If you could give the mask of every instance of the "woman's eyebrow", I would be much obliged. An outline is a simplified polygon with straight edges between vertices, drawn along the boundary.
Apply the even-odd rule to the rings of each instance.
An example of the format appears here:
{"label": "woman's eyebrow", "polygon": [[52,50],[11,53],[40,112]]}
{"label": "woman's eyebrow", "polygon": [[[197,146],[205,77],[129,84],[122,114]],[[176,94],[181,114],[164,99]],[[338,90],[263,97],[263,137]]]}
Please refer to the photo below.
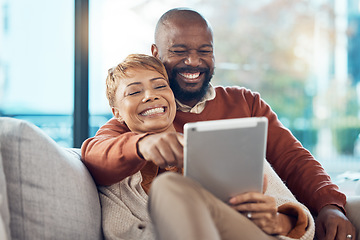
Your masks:
{"label": "woman's eyebrow", "polygon": [[[133,85],[140,85],[143,83],[141,82],[133,82],[129,83],[126,87],[129,87]],[[162,77],[154,77],[156,78],[151,78],[150,81],[163,80],[167,81],[166,80],[166,79]]]}
{"label": "woman's eyebrow", "polygon": [[134,85],[139,85],[143,83],[140,82],[131,82],[133,83],[129,83],[126,87],[128,87]]}
{"label": "woman's eyebrow", "polygon": [[157,77],[150,79],[150,81],[161,80],[167,80],[163,77]]}

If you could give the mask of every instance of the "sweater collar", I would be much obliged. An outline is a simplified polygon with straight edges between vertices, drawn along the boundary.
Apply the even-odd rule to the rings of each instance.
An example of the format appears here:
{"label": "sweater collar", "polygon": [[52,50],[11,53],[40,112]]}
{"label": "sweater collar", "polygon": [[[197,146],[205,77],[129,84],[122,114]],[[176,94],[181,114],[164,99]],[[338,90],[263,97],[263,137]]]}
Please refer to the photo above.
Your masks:
{"label": "sweater collar", "polygon": [[206,102],[214,99],[216,95],[216,93],[214,87],[210,84],[209,83],[209,87],[206,93],[202,99],[193,107],[188,106],[182,103],[176,99],[177,109],[178,110],[183,112],[187,112],[199,114],[205,109],[206,103]]}

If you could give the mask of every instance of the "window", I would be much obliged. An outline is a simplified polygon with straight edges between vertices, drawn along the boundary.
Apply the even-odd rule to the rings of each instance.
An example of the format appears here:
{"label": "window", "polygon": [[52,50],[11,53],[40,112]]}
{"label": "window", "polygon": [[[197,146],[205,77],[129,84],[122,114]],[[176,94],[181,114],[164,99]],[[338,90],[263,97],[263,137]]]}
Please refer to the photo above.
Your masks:
{"label": "window", "polygon": [[[196,9],[204,15],[214,27],[216,68],[213,84],[244,86],[260,93],[278,115],[283,124],[314,154],[335,181],[348,191],[352,191],[346,184],[345,177],[358,179],[360,175],[342,175],[347,171],[359,173],[360,149],[360,49],[358,45],[360,38],[360,0],[319,0],[315,1],[299,0],[282,1],[278,0],[259,0],[255,1],[235,0],[224,1],[210,0],[183,0],[180,5]],[[20,0],[0,0],[0,115],[26,119],[42,128],[47,134],[63,146],[72,147],[74,65],[74,1]],[[150,53],[155,25],[159,17],[168,9],[181,6],[174,0],[148,0],[130,1],[108,0],[89,0],[89,85],[90,137],[112,116],[105,95],[105,81],[108,69],[121,61],[130,53]]]}
{"label": "window", "polygon": [[[360,73],[359,48],[355,45],[359,42],[360,30],[360,10],[359,0],[324,0],[314,1],[296,0],[289,1],[267,0],[248,1],[234,0],[230,1],[195,0],[182,2],[180,6],[191,7],[202,13],[210,22],[214,30],[216,69],[213,84],[243,86],[259,92],[278,115],[283,124],[288,127],[299,140],[311,151],[337,183],[344,181],[343,173],[347,171],[359,171],[360,151],[360,107]],[[93,129],[92,134],[112,116],[105,96],[105,82],[107,70],[118,63],[131,53],[150,53],[155,25],[159,17],[168,9],[179,6],[177,1],[164,1],[160,0],[124,2],[113,0],[90,0],[90,118]],[[344,189],[349,185],[342,185]]]}
{"label": "window", "polygon": [[10,0],[0,0],[0,116],[9,116],[27,120],[42,128],[47,134],[63,146],[72,146],[72,128],[74,65],[74,2],[70,0],[57,1],[37,0],[33,1],[21,0],[14,1]]}

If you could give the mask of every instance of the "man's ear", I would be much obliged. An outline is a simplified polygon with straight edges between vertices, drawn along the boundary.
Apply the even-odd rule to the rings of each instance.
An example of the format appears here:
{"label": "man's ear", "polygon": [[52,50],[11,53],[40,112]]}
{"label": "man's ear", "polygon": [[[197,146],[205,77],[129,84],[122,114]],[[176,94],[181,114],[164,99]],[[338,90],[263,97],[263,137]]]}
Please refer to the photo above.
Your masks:
{"label": "man's ear", "polygon": [[114,107],[110,108],[112,109],[112,112],[115,118],[120,122],[124,122],[123,118],[121,116],[118,108]]}
{"label": "man's ear", "polygon": [[158,55],[159,55],[157,46],[154,44],[152,44],[151,47],[151,51],[153,56],[157,58],[159,58]]}

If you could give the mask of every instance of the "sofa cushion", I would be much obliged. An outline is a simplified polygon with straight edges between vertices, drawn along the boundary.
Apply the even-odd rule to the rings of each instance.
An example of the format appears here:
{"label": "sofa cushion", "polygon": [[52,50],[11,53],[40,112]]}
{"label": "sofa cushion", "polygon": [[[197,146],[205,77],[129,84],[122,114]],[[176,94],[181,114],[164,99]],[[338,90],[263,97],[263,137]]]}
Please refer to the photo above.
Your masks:
{"label": "sofa cushion", "polygon": [[78,153],[61,147],[34,125],[21,120],[10,118],[0,118],[0,151],[3,161],[11,219],[10,226],[12,239],[101,239],[101,212],[97,189],[89,173],[81,161]]}

